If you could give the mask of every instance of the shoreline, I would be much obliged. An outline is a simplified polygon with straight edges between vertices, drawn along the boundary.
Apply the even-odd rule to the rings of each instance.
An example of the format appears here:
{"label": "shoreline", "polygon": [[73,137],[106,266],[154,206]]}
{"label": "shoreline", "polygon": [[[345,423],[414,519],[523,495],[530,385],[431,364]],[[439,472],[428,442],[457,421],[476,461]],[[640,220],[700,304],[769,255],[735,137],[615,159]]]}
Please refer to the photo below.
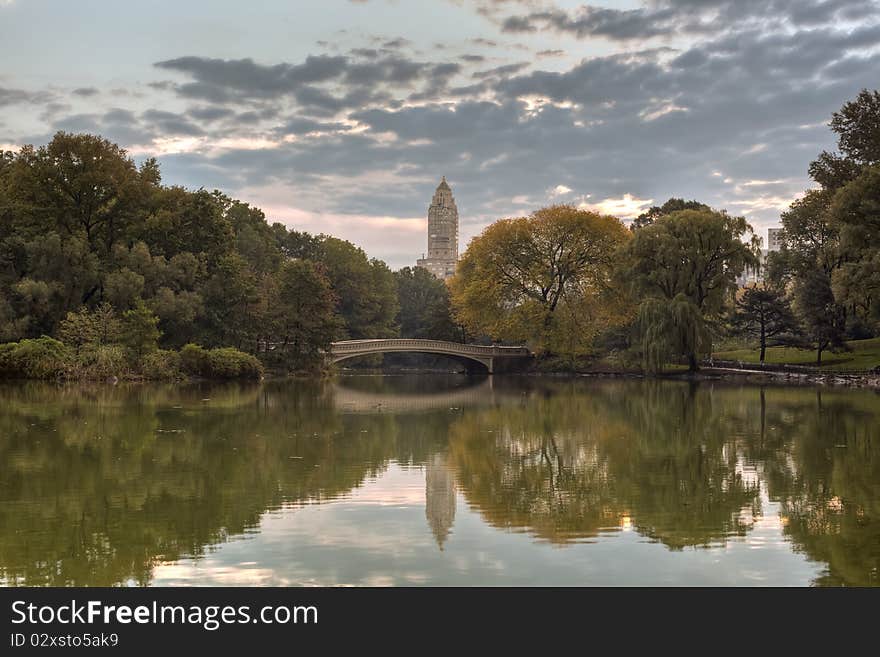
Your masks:
{"label": "shoreline", "polygon": [[[766,370],[729,367],[707,366],[695,372],[679,371],[651,374],[638,370],[608,368],[574,371],[547,371],[527,370],[519,372],[508,372],[492,375],[504,378],[513,377],[560,379],[588,378],[593,379],[630,379],[699,382],[721,381],[759,385],[847,387],[880,390],[880,372],[835,372],[805,371],[801,369],[784,369],[778,366]],[[181,385],[216,383],[255,383],[302,379],[317,380],[331,379],[337,376],[363,376],[450,375],[475,376],[460,371],[429,369],[392,369],[386,370],[365,368],[356,370],[338,370],[334,372],[280,374],[268,372],[262,378],[215,378],[194,376],[178,379],[121,378],[83,379],[0,378],[0,383],[10,384],[32,382],[54,383],[60,385],[112,385],[148,384]],[[490,374],[476,374],[484,378]]]}

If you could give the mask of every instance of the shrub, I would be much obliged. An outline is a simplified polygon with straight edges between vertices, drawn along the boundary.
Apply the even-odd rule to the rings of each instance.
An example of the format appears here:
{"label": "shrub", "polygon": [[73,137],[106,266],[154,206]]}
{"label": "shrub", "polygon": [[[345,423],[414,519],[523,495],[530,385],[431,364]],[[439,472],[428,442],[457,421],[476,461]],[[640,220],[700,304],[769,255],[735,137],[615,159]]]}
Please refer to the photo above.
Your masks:
{"label": "shrub", "polygon": [[257,379],[263,376],[263,366],[256,357],[233,348],[222,348],[209,351],[209,361],[212,378],[240,378]]}
{"label": "shrub", "polygon": [[263,366],[257,358],[252,355],[233,348],[226,348],[206,350],[199,345],[187,344],[181,350],[180,355],[181,369],[188,374],[208,378],[230,379],[235,378],[242,378],[257,379],[263,377]]}
{"label": "shrub", "polygon": [[67,373],[68,378],[86,380],[101,380],[116,377],[121,379],[130,377],[130,369],[124,348],[117,344],[94,345],[81,349],[71,360]]}
{"label": "shrub", "polygon": [[181,368],[182,359],[180,353],[173,351],[157,350],[145,355],[142,360],[142,371],[144,378],[152,380],[176,380],[182,378],[183,374]]}
{"label": "shrub", "polygon": [[51,379],[62,376],[69,365],[70,351],[62,342],[45,336],[37,339],[27,339],[14,343],[8,343],[0,346],[0,376],[11,378]]}
{"label": "shrub", "polygon": [[207,376],[209,368],[208,352],[199,345],[189,343],[185,345],[180,351],[180,355],[181,369],[187,374],[195,376]]}

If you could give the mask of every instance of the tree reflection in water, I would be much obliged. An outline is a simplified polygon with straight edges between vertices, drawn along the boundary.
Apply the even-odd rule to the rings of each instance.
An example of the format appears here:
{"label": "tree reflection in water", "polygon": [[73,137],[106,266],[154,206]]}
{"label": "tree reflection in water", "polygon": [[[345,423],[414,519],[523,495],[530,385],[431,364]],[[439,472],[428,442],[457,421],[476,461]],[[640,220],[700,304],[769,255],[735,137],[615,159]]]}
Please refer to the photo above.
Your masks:
{"label": "tree reflection in water", "polygon": [[427,470],[427,522],[442,547],[452,538],[457,494],[489,524],[560,546],[599,539],[626,526],[672,550],[720,545],[737,536],[747,536],[767,499],[780,504],[780,520],[794,549],[827,566],[817,585],[877,585],[880,551],[880,396],[865,391],[743,387],[636,381],[445,380],[374,377],[359,377],[339,383],[294,381],[248,386],[54,386],[31,384],[0,387],[0,576],[9,584],[84,585],[149,584],[155,564],[201,555],[232,536],[258,531],[262,514],[282,507],[324,503],[348,494],[394,462]]}

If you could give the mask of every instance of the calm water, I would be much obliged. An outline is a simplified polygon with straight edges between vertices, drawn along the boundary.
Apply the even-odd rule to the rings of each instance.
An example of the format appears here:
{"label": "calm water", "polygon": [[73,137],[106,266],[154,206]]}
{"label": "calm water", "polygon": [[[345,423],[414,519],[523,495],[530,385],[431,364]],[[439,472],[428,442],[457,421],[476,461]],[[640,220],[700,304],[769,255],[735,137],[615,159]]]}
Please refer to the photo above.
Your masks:
{"label": "calm water", "polygon": [[34,384],[0,385],[0,582],[19,585],[629,585],[880,585],[880,395],[867,391],[620,381],[567,381],[361,376],[327,381],[215,386],[60,387]]}

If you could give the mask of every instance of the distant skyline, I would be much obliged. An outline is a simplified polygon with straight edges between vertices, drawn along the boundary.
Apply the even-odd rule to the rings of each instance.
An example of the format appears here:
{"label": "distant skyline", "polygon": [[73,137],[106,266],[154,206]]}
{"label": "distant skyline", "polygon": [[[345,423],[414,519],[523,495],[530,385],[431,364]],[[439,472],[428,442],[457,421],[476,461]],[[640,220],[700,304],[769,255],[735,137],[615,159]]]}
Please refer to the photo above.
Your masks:
{"label": "distant skyline", "polygon": [[810,185],[806,166],[821,150],[834,148],[829,115],[863,88],[877,88],[880,65],[880,0],[661,0],[582,3],[556,0],[435,0],[415,3],[389,0],[279,0],[124,3],[107,0],[0,0],[0,149],[46,143],[57,130],[96,132],[126,147],[136,159],[158,156],[165,183],[219,189],[263,209],[270,221],[350,239],[395,268],[410,265],[426,248],[427,209],[438,180],[445,175],[454,189],[460,214],[461,248],[494,218],[526,214],[551,202],[569,202],[627,218],[672,196],[696,199],[747,217],[764,240],[782,210]]}

